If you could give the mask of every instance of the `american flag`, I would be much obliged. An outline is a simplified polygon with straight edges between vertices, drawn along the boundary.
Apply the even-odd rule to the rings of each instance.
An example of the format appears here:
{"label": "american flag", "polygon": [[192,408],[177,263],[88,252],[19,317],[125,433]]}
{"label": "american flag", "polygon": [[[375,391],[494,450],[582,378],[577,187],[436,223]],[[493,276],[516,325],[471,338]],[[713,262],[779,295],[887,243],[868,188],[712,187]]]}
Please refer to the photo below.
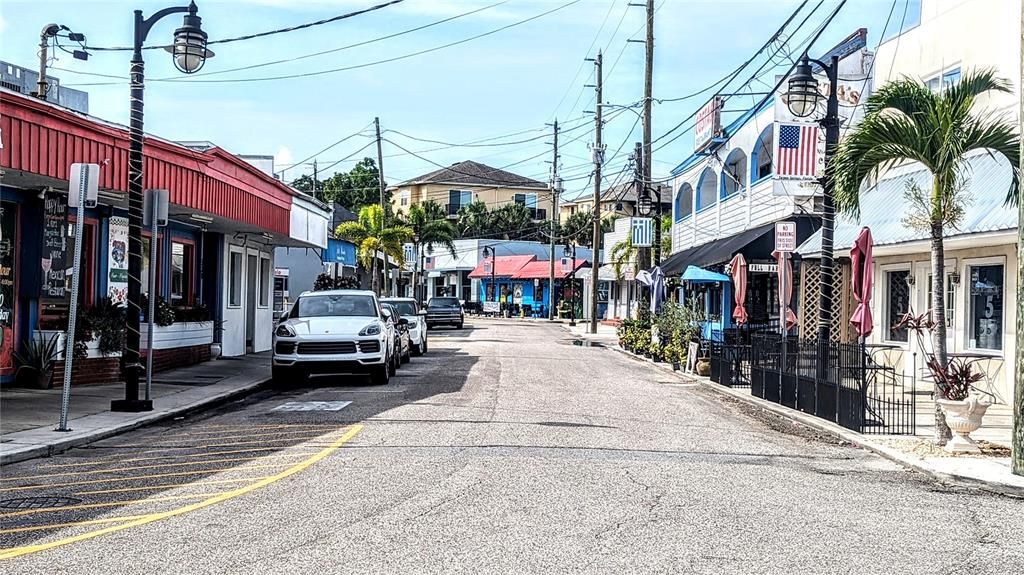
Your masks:
{"label": "american flag", "polygon": [[423,266],[424,270],[434,270],[434,258],[429,256],[426,257],[424,257],[424,264]]}
{"label": "american flag", "polygon": [[780,124],[779,128],[776,161],[776,175],[782,177],[803,177],[812,178],[816,176],[817,164],[817,158],[818,126],[811,124]]}

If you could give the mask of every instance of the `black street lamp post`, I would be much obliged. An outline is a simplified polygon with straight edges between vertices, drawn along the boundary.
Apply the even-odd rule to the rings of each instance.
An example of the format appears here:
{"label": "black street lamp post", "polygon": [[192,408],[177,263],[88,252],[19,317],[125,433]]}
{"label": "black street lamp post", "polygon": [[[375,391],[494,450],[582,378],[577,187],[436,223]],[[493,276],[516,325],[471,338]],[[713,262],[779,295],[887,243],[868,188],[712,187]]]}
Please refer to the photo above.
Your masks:
{"label": "black street lamp post", "polygon": [[[153,25],[165,16],[176,13],[186,13],[182,26],[175,31],[173,45],[164,48],[173,55],[175,66],[184,73],[193,73],[202,68],[206,59],[214,55],[206,47],[207,34],[201,30],[201,21],[196,4],[192,1],[188,6],[166,8],[155,13],[149,18],[144,18],[141,10],[134,10],[134,41],[130,72],[130,102],[128,208],[129,231],[128,254],[128,282],[125,349],[123,355],[123,375],[126,383],[125,399],[112,401],[110,410],[134,412],[152,410],[151,398],[139,399],[139,379],[142,368],[139,362],[141,304],[143,178],[143,133],[144,63],[142,56],[143,45]],[[149,297],[157,297],[155,286],[150,286]]]}
{"label": "black street lamp post", "polygon": [[[831,330],[834,264],[833,257],[834,211],[833,199],[835,176],[831,161],[839,142],[838,68],[839,56],[832,56],[829,64],[808,57],[805,53],[788,82],[787,105],[793,115],[802,118],[810,116],[817,108],[823,96],[818,89],[818,82],[813,74],[811,64],[816,64],[824,71],[830,85],[827,98],[826,113],[820,124],[825,130],[824,177],[819,181],[823,189],[819,311],[817,329],[818,344],[824,346],[829,340]],[[823,353],[820,359],[824,361]]]}

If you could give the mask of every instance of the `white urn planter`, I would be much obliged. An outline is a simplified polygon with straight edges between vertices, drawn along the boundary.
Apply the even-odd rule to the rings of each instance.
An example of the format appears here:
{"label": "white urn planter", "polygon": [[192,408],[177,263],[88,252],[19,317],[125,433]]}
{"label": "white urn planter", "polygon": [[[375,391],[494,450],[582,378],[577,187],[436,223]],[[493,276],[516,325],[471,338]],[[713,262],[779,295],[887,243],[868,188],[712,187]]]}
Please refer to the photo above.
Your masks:
{"label": "white urn planter", "polygon": [[964,400],[955,400],[937,399],[937,403],[943,410],[946,416],[946,421],[953,433],[953,437],[944,448],[947,452],[960,453],[977,453],[981,450],[968,435],[981,427],[983,417],[987,409],[991,406],[991,402],[981,400],[973,395]]}

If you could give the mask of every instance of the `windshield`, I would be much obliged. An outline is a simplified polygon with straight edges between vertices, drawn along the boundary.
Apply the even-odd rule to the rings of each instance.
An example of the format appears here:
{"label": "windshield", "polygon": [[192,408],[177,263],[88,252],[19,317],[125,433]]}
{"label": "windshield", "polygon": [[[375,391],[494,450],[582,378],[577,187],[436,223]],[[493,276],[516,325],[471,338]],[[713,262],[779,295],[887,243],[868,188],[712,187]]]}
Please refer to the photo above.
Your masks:
{"label": "windshield", "polygon": [[408,301],[388,301],[387,303],[395,308],[401,316],[413,316],[417,314],[415,303]]}
{"label": "windshield", "polygon": [[442,298],[432,298],[428,303],[428,308],[445,308],[460,307],[460,301],[456,298],[452,298],[444,297]]}
{"label": "windshield", "polygon": [[344,316],[345,317],[376,317],[377,313],[373,297],[368,295],[345,295],[312,295],[300,297],[297,302],[291,317],[298,318]]}

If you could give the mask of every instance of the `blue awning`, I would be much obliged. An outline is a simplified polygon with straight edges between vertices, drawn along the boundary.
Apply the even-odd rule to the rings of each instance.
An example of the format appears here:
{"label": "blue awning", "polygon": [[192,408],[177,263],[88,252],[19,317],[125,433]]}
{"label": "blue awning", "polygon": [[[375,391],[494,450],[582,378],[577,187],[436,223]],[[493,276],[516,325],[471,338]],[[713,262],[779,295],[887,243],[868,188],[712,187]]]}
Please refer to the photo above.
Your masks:
{"label": "blue awning", "polygon": [[731,280],[728,276],[720,273],[710,271],[693,265],[689,265],[682,276],[682,280],[697,283],[730,282]]}

